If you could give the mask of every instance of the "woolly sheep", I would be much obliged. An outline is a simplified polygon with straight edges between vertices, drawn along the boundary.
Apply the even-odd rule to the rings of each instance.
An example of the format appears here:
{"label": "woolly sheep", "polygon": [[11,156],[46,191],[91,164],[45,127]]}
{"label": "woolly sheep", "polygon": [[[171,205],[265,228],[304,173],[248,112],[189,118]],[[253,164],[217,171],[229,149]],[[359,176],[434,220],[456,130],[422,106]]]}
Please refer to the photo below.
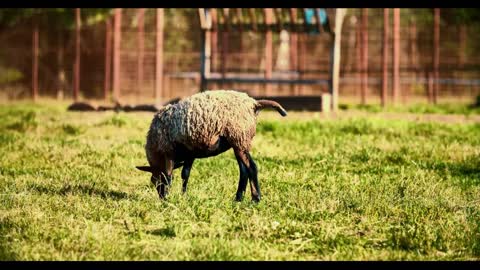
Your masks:
{"label": "woolly sheep", "polygon": [[257,175],[257,167],[250,154],[251,144],[256,131],[257,116],[259,111],[266,108],[274,108],[283,116],[287,115],[285,109],[275,101],[267,100],[256,100],[243,93],[231,90],[216,90],[198,93],[175,104],[166,106],[156,113],[151,123],[148,133],[145,147],[147,159],[150,166],[136,166],[137,169],[152,173],[151,181],[156,187],[160,199],[164,199],[171,184],[173,170],[183,166],[181,174],[183,182],[182,193],[186,192],[190,171],[195,159],[215,156],[232,148],[239,166],[240,176],[238,188],[236,195],[236,200],[241,202],[249,178],[252,197],[254,201],[259,202],[261,195]]}

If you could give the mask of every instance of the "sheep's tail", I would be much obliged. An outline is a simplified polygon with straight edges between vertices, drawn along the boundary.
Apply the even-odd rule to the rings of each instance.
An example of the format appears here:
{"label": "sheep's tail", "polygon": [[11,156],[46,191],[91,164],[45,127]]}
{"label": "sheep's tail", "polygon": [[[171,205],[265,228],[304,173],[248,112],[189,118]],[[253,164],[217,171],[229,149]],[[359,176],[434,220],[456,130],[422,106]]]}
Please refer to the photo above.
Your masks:
{"label": "sheep's tail", "polygon": [[257,112],[263,109],[268,108],[273,108],[277,110],[284,118],[287,114],[286,110],[278,103],[272,100],[257,100],[257,104],[255,110]]}

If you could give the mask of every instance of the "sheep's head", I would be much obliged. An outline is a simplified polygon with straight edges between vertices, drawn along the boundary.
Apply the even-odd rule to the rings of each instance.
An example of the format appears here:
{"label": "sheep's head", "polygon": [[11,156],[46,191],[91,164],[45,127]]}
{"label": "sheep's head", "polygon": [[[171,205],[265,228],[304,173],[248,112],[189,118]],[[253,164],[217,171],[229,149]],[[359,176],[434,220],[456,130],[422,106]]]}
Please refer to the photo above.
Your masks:
{"label": "sheep's head", "polygon": [[137,169],[142,171],[149,172],[152,174],[151,177],[151,181],[155,186],[158,178],[158,180],[160,179],[160,175],[159,170],[157,173],[152,167],[148,166],[136,166]]}
{"label": "sheep's head", "polygon": [[153,167],[147,166],[136,166],[137,169],[142,171],[149,172],[152,174],[150,179],[152,183],[156,188],[159,195],[161,199],[165,198],[168,192],[168,187],[169,187],[171,183],[171,178],[167,177],[162,178],[166,180],[167,181],[162,181],[161,172],[160,170]]}

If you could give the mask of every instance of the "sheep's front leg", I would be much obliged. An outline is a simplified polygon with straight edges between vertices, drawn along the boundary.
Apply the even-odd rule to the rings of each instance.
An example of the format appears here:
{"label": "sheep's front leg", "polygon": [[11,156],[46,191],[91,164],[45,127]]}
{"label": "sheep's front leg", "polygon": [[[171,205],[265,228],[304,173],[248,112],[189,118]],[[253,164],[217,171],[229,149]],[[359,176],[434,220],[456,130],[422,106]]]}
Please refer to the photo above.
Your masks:
{"label": "sheep's front leg", "polygon": [[244,192],[245,192],[248,179],[248,172],[246,167],[240,157],[236,154],[235,154],[239,168],[240,175],[238,187],[236,195],[236,201],[241,201],[243,198]]}
{"label": "sheep's front leg", "polygon": [[160,199],[164,199],[167,196],[169,188],[171,184],[173,168],[174,167],[174,163],[173,159],[165,158],[164,163],[161,169],[160,174],[160,184],[158,188],[157,186],[157,191],[159,195]]}
{"label": "sheep's front leg", "polygon": [[191,169],[194,161],[194,159],[190,159],[192,160],[186,160],[184,163],[182,170],[181,175],[183,182],[182,188],[182,192],[185,193],[187,189],[188,181],[190,174]]}

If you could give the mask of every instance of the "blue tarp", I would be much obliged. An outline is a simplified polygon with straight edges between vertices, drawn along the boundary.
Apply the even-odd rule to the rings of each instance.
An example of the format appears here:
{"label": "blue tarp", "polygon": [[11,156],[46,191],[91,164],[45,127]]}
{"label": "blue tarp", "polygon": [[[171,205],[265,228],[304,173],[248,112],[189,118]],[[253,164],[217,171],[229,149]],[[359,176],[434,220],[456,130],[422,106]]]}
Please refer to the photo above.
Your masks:
{"label": "blue tarp", "polygon": [[[313,24],[313,22],[315,14],[314,15],[315,9],[306,9],[305,12],[305,19],[309,24]],[[327,21],[327,15],[325,9],[318,9],[318,16],[320,17],[320,21],[322,25],[325,25]]]}
{"label": "blue tarp", "polygon": [[[315,13],[314,13],[316,9],[306,9],[305,12],[305,21],[309,24],[313,24],[314,22]],[[325,26],[327,23],[327,14],[325,10],[326,9],[318,9],[318,17],[319,15],[321,25]],[[312,34],[317,34],[320,32],[316,29],[309,32]]]}

